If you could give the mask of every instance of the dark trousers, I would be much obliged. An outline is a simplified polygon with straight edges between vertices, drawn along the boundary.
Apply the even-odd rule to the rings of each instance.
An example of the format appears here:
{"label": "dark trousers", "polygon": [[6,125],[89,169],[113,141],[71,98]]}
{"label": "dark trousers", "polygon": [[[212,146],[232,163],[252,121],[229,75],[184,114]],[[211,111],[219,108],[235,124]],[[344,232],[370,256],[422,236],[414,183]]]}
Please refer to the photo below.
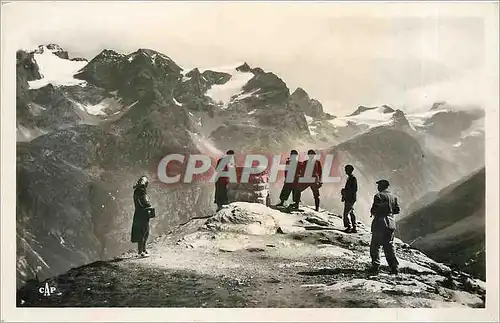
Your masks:
{"label": "dark trousers", "polygon": [[320,190],[319,192],[320,186],[316,183],[305,183],[303,184],[299,184],[296,191],[296,195],[295,200],[297,201],[296,203],[300,202],[301,198],[301,193],[308,188],[310,188],[313,194],[313,195],[315,202],[315,207],[317,211],[319,209],[320,199]]}
{"label": "dark trousers", "polygon": [[346,228],[356,228],[356,217],[354,211],[354,207],[355,201],[344,201],[343,220],[345,229]]}
{"label": "dark trousers", "polygon": [[138,246],[138,252],[139,254],[145,251],[146,251],[146,246],[147,240],[149,236],[149,231],[150,230],[146,231],[144,235],[141,240],[142,241],[137,242]]}
{"label": "dark trousers", "polygon": [[214,201],[217,205],[219,209],[224,205],[228,204],[229,202],[228,196],[227,183],[226,183],[222,181],[219,182],[219,181],[215,183],[215,196]]}
{"label": "dark trousers", "polygon": [[380,228],[372,232],[372,237],[370,247],[370,253],[372,261],[372,265],[376,267],[380,266],[380,247],[382,247],[384,251],[385,257],[389,267],[393,269],[398,267],[398,262],[396,257],[393,243],[394,237],[394,231],[387,228]]}
{"label": "dark trousers", "polygon": [[299,203],[300,199],[300,190],[297,189],[297,185],[293,183],[287,183],[285,182],[281,191],[280,196],[280,200],[283,202],[287,201],[290,195],[291,194],[292,194],[294,203]]}

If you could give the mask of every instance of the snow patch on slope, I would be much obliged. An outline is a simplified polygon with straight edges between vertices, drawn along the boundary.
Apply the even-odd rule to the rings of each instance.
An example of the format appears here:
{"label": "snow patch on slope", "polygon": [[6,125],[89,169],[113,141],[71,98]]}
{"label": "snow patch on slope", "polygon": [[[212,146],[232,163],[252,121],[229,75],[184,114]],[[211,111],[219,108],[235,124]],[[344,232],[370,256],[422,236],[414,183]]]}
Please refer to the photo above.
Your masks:
{"label": "snow patch on slope", "polygon": [[188,131],[189,134],[194,143],[201,153],[204,153],[210,156],[217,157],[215,156],[220,156],[224,153],[222,151],[215,147],[215,145],[207,138],[206,137],[196,133]]}
{"label": "snow patch on slope", "polygon": [[437,110],[433,110],[424,112],[408,114],[407,118],[410,123],[411,124],[416,127],[424,127],[426,123],[426,121],[436,114],[438,113],[445,112],[449,111],[449,109],[435,109]]}
{"label": "snow patch on slope", "polygon": [[390,113],[384,113],[384,107],[377,107],[379,108],[368,110],[363,112],[358,115],[352,116],[339,117],[328,121],[333,125],[339,127],[347,127],[349,122],[356,124],[361,124],[369,126],[370,128],[378,126],[382,124],[390,122],[394,112]]}
{"label": "snow patch on slope", "polygon": [[305,116],[309,131],[312,136],[317,136],[318,134],[318,132],[316,131],[318,127],[318,125],[314,118],[305,114],[304,116]]}
{"label": "snow patch on slope", "polygon": [[39,71],[42,76],[42,79],[32,81],[28,81],[30,89],[37,89],[50,84],[57,86],[86,85],[85,81],[75,79],[73,75],[83,68],[87,63],[86,61],[73,61],[61,58],[56,55],[50,50],[45,47],[41,53],[35,53],[34,58],[39,67]]}
{"label": "snow patch on slope", "polygon": [[173,100],[176,105],[181,107],[182,105],[182,103],[178,102],[174,97]]}
{"label": "snow patch on slope", "polygon": [[30,128],[26,127],[21,124],[17,125],[16,141],[20,142],[24,142],[33,140],[34,138],[38,137],[47,133],[47,132],[35,127],[36,128]]}
{"label": "snow patch on slope", "polygon": [[[242,72],[236,71],[235,67],[233,66],[229,68],[225,67],[208,69],[214,71],[227,73],[231,75],[231,78],[226,83],[218,85],[218,84],[213,85],[205,94],[206,96],[210,97],[213,101],[222,103],[225,109],[231,101],[232,98],[242,93],[242,89],[244,85],[254,77],[254,74],[250,72]],[[246,96],[243,94],[238,98],[239,100],[252,95],[255,91]]]}

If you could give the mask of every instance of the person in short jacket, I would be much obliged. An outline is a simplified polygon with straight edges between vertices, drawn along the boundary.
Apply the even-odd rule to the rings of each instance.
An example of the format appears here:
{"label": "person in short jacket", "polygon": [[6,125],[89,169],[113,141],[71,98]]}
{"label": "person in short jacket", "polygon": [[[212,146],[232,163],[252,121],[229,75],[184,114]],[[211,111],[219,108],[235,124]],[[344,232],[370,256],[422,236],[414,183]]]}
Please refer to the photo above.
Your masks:
{"label": "person in short jacket", "polygon": [[141,176],[134,186],[134,190],[133,197],[135,209],[132,226],[131,235],[131,242],[138,244],[138,254],[143,257],[149,256],[149,252],[146,249],[146,243],[149,236],[149,221],[153,214],[154,209],[152,207],[150,199],[147,193],[148,180],[146,176]]}
{"label": "person in short jacket", "polygon": [[[298,180],[301,174],[302,164],[299,160],[299,155],[297,150],[291,150],[290,155],[286,162],[286,167],[284,173],[285,177],[285,181],[282,188],[280,195],[280,202],[275,206],[283,206],[285,202],[289,197],[292,193],[294,203],[290,206],[293,208],[298,208],[298,204],[300,199],[300,194],[297,194],[297,190]],[[295,166],[295,172],[293,177],[290,181],[288,178],[288,171],[293,169]]]}
{"label": "person in short jacket", "polygon": [[344,226],[347,233],[357,233],[356,224],[356,218],[354,210],[354,205],[356,201],[358,187],[356,178],[353,174],[354,168],[352,165],[345,165],[345,171],[348,177],[344,188],[341,190],[342,200],[344,202],[343,219]]}
{"label": "person in short jacket", "polygon": [[383,247],[385,256],[392,273],[397,275],[398,271],[398,261],[395,254],[393,242],[396,225],[394,216],[400,213],[400,208],[398,204],[398,200],[395,195],[388,191],[389,183],[387,180],[378,180],[377,185],[378,192],[374,197],[373,203],[371,209],[371,215],[374,217],[371,225],[372,236],[370,248],[370,253],[372,260],[371,272],[378,273],[380,262],[379,254],[381,245]]}
{"label": "person in short jacket", "polygon": [[301,192],[307,189],[307,188],[311,188],[315,202],[315,211],[319,211],[320,199],[320,189],[322,185],[321,178],[322,180],[322,170],[321,161],[316,159],[316,152],[313,150],[308,150],[308,159],[303,163],[301,173],[303,177],[308,170],[308,165],[314,162],[314,166],[312,166],[312,177],[314,181],[305,183],[299,183],[297,192],[295,193],[299,196],[295,196],[295,200],[300,201]]}

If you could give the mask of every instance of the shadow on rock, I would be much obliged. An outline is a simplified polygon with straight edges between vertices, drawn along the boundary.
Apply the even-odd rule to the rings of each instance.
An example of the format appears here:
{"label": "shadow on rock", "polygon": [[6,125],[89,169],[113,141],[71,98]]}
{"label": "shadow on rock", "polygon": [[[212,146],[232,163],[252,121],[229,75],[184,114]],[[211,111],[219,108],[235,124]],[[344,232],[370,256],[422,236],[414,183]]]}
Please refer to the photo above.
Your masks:
{"label": "shadow on rock", "polygon": [[359,270],[350,268],[333,268],[335,269],[327,268],[323,268],[316,271],[306,271],[298,272],[298,275],[307,276],[320,276],[331,275],[348,274],[352,275],[355,274],[359,274],[360,272]]}

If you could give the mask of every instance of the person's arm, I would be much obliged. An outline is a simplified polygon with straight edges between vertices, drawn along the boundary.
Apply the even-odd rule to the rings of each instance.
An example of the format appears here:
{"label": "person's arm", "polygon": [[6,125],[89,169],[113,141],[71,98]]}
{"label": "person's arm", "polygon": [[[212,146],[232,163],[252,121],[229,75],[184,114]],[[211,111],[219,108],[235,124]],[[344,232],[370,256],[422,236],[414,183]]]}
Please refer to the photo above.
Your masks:
{"label": "person's arm", "polygon": [[138,192],[138,196],[137,197],[139,205],[144,208],[151,208],[152,206],[151,202],[147,193],[146,192],[141,190],[141,191]]}
{"label": "person's arm", "polygon": [[319,161],[317,161],[318,170],[317,172],[319,181],[321,182],[322,176],[322,169],[321,162]]}
{"label": "person's arm", "polygon": [[399,214],[400,212],[400,208],[398,202],[397,197],[394,197],[394,201],[392,209],[392,213],[395,214]]}
{"label": "person's arm", "polygon": [[371,216],[375,216],[377,211],[380,204],[380,198],[378,194],[377,193],[374,197],[373,203],[370,211],[371,215]]}
{"label": "person's arm", "polygon": [[353,177],[352,188],[352,192],[355,193],[357,192],[358,188],[357,184],[357,180],[356,177]]}
{"label": "person's arm", "polygon": [[290,162],[290,159],[287,159],[285,165],[285,169],[284,171],[285,181],[288,173],[288,170]]}

